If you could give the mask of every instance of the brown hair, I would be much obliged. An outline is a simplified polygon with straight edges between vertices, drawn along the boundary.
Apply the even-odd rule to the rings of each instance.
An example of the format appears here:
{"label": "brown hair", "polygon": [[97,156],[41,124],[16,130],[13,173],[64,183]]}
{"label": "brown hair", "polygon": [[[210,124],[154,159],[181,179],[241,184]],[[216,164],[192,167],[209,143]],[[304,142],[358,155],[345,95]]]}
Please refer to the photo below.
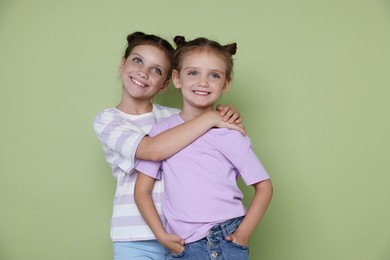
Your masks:
{"label": "brown hair", "polygon": [[135,32],[133,33],[128,35],[127,37],[127,41],[128,45],[125,50],[123,57],[123,59],[127,59],[130,54],[135,47],[141,45],[151,45],[160,48],[165,53],[169,60],[170,64],[170,68],[168,68],[168,72],[167,79],[169,79],[171,75],[172,67],[172,58],[174,51],[174,49],[170,43],[166,40],[158,36],[151,34],[146,34],[142,32]]}
{"label": "brown hair", "polygon": [[237,44],[235,43],[228,44],[224,46],[215,41],[202,37],[197,38],[193,40],[186,42],[184,36],[175,36],[174,41],[176,44],[177,48],[173,55],[173,68],[180,71],[182,67],[182,61],[185,55],[190,52],[194,50],[201,50],[203,49],[212,51],[221,56],[225,61],[227,66],[226,71],[226,78],[230,81],[233,68],[233,62],[232,55],[236,54],[237,48]]}

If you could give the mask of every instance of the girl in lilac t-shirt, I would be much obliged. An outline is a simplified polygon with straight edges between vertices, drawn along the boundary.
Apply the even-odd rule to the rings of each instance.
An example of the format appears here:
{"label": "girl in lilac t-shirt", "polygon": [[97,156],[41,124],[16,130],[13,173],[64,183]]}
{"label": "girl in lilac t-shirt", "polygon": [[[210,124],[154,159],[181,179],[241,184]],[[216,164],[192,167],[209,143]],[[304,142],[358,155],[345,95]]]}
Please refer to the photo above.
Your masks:
{"label": "girl in lilac t-shirt", "polygon": [[[272,194],[272,186],[267,173],[252,149],[250,139],[233,130],[225,129],[211,129],[189,145],[172,156],[160,162],[140,161],[135,167],[140,173],[137,179],[135,189],[135,201],[142,215],[159,241],[172,252],[166,259],[176,258],[185,259],[206,259],[221,256],[225,259],[249,259],[248,240],[255,227],[264,214],[270,202]],[[236,51],[236,44],[222,46],[218,43],[204,38],[198,38],[187,43],[182,36],[174,38],[178,47],[174,55],[172,76],[175,87],[181,89],[183,97],[183,108],[180,113],[158,123],[150,132],[151,137],[212,110],[215,103],[222,93],[226,93],[231,80],[232,56]],[[159,219],[152,201],[151,192],[155,179],[161,178],[165,181],[165,192],[162,204],[162,210],[167,220],[166,229]],[[246,210],[242,203],[243,196],[237,185],[237,180],[240,176],[247,186],[253,186],[255,191],[250,207]]]}

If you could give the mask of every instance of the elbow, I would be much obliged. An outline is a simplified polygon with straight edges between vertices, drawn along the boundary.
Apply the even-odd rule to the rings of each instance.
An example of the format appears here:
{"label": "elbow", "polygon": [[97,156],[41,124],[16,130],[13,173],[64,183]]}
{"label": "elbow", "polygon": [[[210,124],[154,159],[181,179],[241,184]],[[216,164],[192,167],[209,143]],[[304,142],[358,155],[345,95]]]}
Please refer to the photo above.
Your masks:
{"label": "elbow", "polygon": [[152,161],[160,161],[164,159],[165,159],[163,154],[164,152],[164,150],[160,147],[154,147],[154,146],[150,144],[151,145],[146,145],[141,148],[139,147],[137,151],[136,152],[136,157],[140,159]]}
{"label": "elbow", "polygon": [[160,161],[166,159],[166,157],[164,157],[164,150],[160,147],[158,148],[151,148],[148,153],[148,160],[153,161]]}

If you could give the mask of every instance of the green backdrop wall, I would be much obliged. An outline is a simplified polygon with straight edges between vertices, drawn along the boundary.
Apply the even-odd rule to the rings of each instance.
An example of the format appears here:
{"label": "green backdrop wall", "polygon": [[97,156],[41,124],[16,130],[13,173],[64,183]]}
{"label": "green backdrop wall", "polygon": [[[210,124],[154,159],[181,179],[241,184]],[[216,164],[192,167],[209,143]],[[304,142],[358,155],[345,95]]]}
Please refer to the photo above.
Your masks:
{"label": "green backdrop wall", "polygon": [[[234,104],[241,112],[256,152],[272,177],[274,188],[274,198],[267,213],[250,240],[252,260],[390,260],[390,188],[389,88],[390,78],[390,2],[383,0],[326,0],[310,1],[306,0],[196,1],[88,1],[0,0],[0,7],[0,247],[0,260],[111,259],[112,251],[109,236],[109,223],[115,183],[92,127],[93,118],[97,112],[118,103],[121,91],[118,69],[127,34],[136,30],[157,34],[170,39],[179,33],[189,38],[204,36],[226,43],[235,41],[238,45],[233,85],[220,102]],[[180,106],[180,95],[171,88],[155,101],[170,106]],[[252,190],[244,187],[247,204]]]}

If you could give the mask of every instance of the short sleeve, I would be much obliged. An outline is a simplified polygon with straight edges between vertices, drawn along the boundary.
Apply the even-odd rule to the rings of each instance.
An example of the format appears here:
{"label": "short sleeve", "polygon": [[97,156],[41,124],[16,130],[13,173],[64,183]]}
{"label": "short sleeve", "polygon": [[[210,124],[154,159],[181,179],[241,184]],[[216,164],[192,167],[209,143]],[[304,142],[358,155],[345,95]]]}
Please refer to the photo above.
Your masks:
{"label": "short sleeve", "polygon": [[161,177],[161,172],[160,170],[161,166],[161,162],[159,161],[157,161],[139,160],[136,165],[136,170],[146,175],[155,179],[160,179]]}
{"label": "short sleeve", "polygon": [[254,152],[251,146],[243,160],[243,161],[239,170],[239,172],[244,182],[248,186],[256,183],[270,178],[264,167]]}
{"label": "short sleeve", "polygon": [[117,166],[126,172],[130,172],[134,167],[136,150],[139,144],[139,143],[146,134],[142,132],[120,117],[115,115],[99,113],[94,120],[94,129],[97,136],[104,148],[106,159],[109,164]]}
{"label": "short sleeve", "polygon": [[237,170],[239,174],[242,178],[246,185],[250,185],[264,180],[269,179],[269,176],[259,159],[253,150],[251,142],[248,136],[243,136],[237,131],[229,130],[223,138],[230,141],[220,142],[222,147],[221,150],[224,154],[227,159],[232,163]]}

